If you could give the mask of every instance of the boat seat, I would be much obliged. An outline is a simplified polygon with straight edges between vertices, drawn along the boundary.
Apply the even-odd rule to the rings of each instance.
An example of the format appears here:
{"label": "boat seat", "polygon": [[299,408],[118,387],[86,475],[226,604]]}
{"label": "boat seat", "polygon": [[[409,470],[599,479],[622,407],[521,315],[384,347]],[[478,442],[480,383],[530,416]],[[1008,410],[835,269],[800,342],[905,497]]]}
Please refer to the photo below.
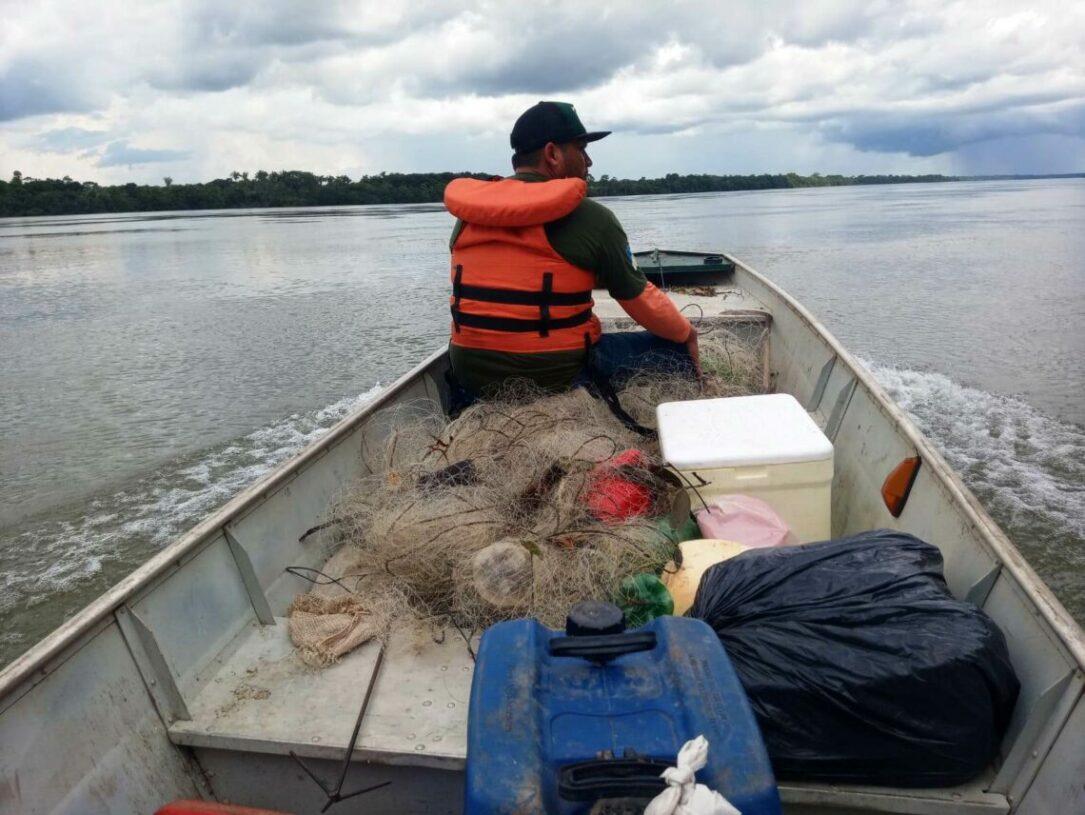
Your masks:
{"label": "boat seat", "polygon": [[[376,664],[380,645],[372,641],[344,657],[338,664],[323,668],[311,668],[298,657],[288,635],[287,618],[276,618],[274,625],[249,624],[222,652],[213,675],[187,703],[190,719],[172,722],[168,732],[173,743],[199,748],[281,755],[294,751],[298,756],[342,761]],[[468,705],[473,663],[464,639],[454,630],[438,633],[438,643],[430,632],[418,630],[391,637],[361,728],[352,760],[422,766],[441,769],[462,769],[465,761]]]}
{"label": "boat seat", "polygon": [[[667,292],[680,310],[684,310],[689,316],[698,318],[698,325],[739,329],[752,325],[766,329],[771,324],[772,316],[763,303],[744,290],[736,287],[719,287],[711,294],[702,294],[692,289]],[[631,319],[618,302],[611,298],[605,290],[595,289],[592,296],[595,302],[593,310],[601,322],[605,331],[616,330],[639,330],[640,326]]]}

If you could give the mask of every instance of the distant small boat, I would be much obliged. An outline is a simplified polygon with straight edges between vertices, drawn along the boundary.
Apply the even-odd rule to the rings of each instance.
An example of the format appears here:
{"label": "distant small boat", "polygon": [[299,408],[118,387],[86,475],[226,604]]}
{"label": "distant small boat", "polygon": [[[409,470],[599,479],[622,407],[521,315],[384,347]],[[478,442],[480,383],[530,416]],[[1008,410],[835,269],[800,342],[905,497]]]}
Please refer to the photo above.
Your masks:
{"label": "distant small boat", "polygon": [[656,250],[634,253],[634,258],[638,267],[653,284],[663,287],[704,285],[713,285],[721,281],[735,271],[735,262],[724,255],[718,254],[678,251]]}
{"label": "distant small boat", "polygon": [[[461,639],[365,645],[324,671],[308,668],[293,654],[285,619],[291,600],[308,586],[285,567],[320,567],[325,553],[304,541],[306,531],[325,521],[327,507],[345,485],[368,473],[360,455],[363,438],[373,443],[389,432],[383,409],[420,398],[446,402],[447,352],[440,348],[370,403],[237,496],[63,625],[0,674],[0,811],[6,813],[147,814],[173,799],[200,798],[305,813],[320,811],[327,799],[291,758],[297,754],[327,780],[337,777],[362,699],[369,701],[345,775],[346,791],[392,782],[335,810],[372,813],[457,812],[462,809],[471,661]],[[983,608],[1004,632],[1022,688],[998,762],[969,784],[949,789],[913,789],[784,782],[779,791],[788,813],[1008,813],[1085,813],[1085,635],[937,451],[871,376],[810,313],[760,274],[723,253],[655,252],[637,254],[638,264],[683,307],[695,306],[711,324],[764,333],[765,389],[793,395],[832,442],[835,450],[831,523],[834,537],[880,528],[902,529],[940,547],[947,581],[954,594]],[[922,464],[896,518],[883,499],[881,486],[901,461],[917,457]],[[597,290],[596,311],[609,331],[631,325],[619,305]]]}

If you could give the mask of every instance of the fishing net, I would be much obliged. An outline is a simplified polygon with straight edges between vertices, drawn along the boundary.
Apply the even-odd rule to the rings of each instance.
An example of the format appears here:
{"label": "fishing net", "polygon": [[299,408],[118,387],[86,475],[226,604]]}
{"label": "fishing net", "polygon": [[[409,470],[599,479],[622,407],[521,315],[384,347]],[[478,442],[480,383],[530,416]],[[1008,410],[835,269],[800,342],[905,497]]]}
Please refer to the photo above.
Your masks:
{"label": "fishing net", "polygon": [[656,429],[655,409],[660,403],[667,402],[717,398],[763,393],[768,390],[767,372],[763,355],[764,332],[759,325],[753,324],[740,334],[729,330],[717,329],[699,333],[699,345],[703,377],[702,381],[677,373],[643,373],[633,376],[625,385],[620,394],[621,405],[638,423]]}
{"label": "fishing net", "polygon": [[[603,401],[582,388],[550,396],[521,383],[511,383],[495,398],[476,403],[451,422],[436,404],[424,400],[396,406],[371,417],[364,435],[361,456],[370,474],[354,483],[333,505],[319,540],[334,554],[314,579],[319,585],[296,599],[291,611],[291,636],[303,657],[314,664],[329,663],[367,639],[387,633],[398,622],[423,622],[435,627],[455,626],[468,636],[499,620],[531,616],[552,627],[562,627],[569,608],[582,600],[615,597],[623,580],[637,574],[659,574],[673,554],[678,539],[668,515],[680,486],[662,467],[657,442],[634,433],[617,420]],[[659,402],[761,392],[765,385],[760,331],[744,336],[718,329],[700,334],[704,383],[678,371],[636,375],[619,390],[621,405],[640,423],[653,428]]]}

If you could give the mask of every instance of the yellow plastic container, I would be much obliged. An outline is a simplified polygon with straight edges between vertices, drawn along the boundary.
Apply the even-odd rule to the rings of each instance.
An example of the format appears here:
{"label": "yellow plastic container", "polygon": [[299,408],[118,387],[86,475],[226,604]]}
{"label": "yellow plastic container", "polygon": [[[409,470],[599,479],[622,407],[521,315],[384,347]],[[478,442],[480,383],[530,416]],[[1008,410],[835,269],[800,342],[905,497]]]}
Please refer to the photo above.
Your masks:
{"label": "yellow plastic container", "polygon": [[674,602],[673,615],[682,616],[692,605],[702,576],[712,565],[735,556],[749,548],[736,542],[712,539],[697,539],[683,542],[679,546],[682,556],[682,566],[678,567],[673,560],[668,563],[662,575],[662,581],[670,592]]}
{"label": "yellow plastic container", "polygon": [[697,486],[697,492],[708,502],[717,495],[748,494],[768,502],[788,525],[801,544],[831,538],[831,486],[833,475],[833,445],[793,396],[786,393],[743,397],[664,403],[656,408],[662,457]]}

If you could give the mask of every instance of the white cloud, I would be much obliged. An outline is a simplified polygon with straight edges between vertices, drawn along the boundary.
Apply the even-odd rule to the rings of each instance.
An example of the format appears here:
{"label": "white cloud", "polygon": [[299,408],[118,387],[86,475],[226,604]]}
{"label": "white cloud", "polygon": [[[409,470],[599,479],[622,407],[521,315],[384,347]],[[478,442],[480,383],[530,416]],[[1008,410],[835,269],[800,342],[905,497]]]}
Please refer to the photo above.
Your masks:
{"label": "white cloud", "polygon": [[[1081,4],[911,0],[727,3],[692,0],[638,4],[557,1],[539,4],[434,0],[301,4],[279,0],[233,2],[146,0],[137,4],[45,0],[37,4],[0,3],[0,173],[63,174],[102,181],[157,180],[162,169],[150,160],[128,166],[115,143],[123,142],[132,156],[169,158],[170,174],[181,181],[220,177],[235,169],[303,168],[323,173],[464,169],[504,172],[508,159],[507,134],[518,112],[543,97],[575,100],[587,127],[614,129],[616,135],[594,147],[597,172],[630,177],[676,172],[924,172],[982,165],[986,172],[1081,171],[1085,148],[1085,9]],[[1062,146],[1058,157],[1031,151],[1052,139]]]}

